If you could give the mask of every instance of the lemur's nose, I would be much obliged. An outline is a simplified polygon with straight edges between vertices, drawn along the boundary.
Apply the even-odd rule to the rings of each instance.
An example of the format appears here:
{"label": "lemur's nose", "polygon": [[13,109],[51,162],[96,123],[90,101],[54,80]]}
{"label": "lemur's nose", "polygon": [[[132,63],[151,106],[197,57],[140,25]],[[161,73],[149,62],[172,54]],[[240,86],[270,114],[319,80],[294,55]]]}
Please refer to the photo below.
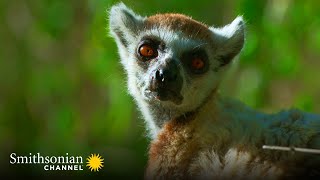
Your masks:
{"label": "lemur's nose", "polygon": [[172,60],[171,61],[167,61],[167,63],[159,65],[153,72],[151,77],[150,90],[154,93],[156,98],[162,101],[167,101],[169,100],[177,104],[179,104],[182,102],[183,98],[180,93],[180,92],[182,88],[182,77],[179,72],[179,68],[177,62],[176,62]]}
{"label": "lemur's nose", "polygon": [[172,62],[165,65],[160,66],[156,71],[154,76],[157,83],[163,84],[172,82],[176,80],[177,79],[178,69],[177,65],[173,62]]}

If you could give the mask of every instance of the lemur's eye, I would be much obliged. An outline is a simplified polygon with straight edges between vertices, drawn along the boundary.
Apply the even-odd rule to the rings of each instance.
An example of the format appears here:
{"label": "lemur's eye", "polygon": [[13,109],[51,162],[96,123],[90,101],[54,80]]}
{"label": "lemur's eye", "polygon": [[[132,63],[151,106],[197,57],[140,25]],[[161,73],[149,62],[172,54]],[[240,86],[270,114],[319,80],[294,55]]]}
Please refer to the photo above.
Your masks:
{"label": "lemur's eye", "polygon": [[202,58],[198,57],[196,57],[192,59],[191,63],[192,69],[196,70],[196,71],[200,70],[204,68],[205,64]]}
{"label": "lemur's eye", "polygon": [[186,66],[190,73],[199,75],[204,73],[208,71],[210,65],[206,51],[203,49],[198,49],[196,50],[188,51],[182,54],[182,55],[181,59],[185,66]]}
{"label": "lemur's eye", "polygon": [[148,44],[144,44],[140,46],[138,50],[140,56],[141,56],[147,60],[157,57],[158,55],[157,49],[152,46]]}

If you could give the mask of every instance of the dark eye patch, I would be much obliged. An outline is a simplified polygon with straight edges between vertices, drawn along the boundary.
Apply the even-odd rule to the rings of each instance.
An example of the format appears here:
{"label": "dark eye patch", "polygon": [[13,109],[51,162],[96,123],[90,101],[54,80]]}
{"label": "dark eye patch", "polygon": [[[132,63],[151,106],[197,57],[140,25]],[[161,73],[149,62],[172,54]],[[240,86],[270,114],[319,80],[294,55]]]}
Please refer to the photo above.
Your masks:
{"label": "dark eye patch", "polygon": [[208,55],[207,54],[205,50],[200,48],[201,49],[189,50],[182,54],[181,59],[182,62],[184,66],[188,71],[189,73],[197,75],[202,74],[208,71],[209,67]]}
{"label": "dark eye patch", "polygon": [[138,65],[142,67],[144,69],[148,69],[149,66],[159,59],[162,54],[163,50],[165,47],[164,43],[157,37],[153,36],[146,36],[144,37],[143,37],[136,47],[135,54],[137,61]]}

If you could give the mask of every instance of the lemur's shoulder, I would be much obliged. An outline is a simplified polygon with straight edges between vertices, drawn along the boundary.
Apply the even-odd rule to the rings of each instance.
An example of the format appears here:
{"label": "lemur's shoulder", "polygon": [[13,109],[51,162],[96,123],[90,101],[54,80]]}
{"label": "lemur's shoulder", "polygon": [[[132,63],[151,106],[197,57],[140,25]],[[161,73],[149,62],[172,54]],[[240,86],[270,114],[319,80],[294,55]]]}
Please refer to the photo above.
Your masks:
{"label": "lemur's shoulder", "polygon": [[304,147],[308,147],[313,138],[319,134],[319,116],[293,109],[269,115],[254,110],[242,103],[233,99],[221,97],[215,97],[200,109],[197,111],[167,122],[159,133],[157,138],[151,144],[149,154],[149,164],[147,172],[147,176],[154,177],[158,176],[171,177],[175,175],[179,178],[184,179],[183,175],[201,178],[210,177],[219,177],[224,178],[231,177],[243,177],[243,176],[255,178],[264,177],[272,178],[284,175],[285,171],[287,175],[302,174],[305,169],[297,166],[297,164],[313,164],[320,161],[314,156],[307,157],[305,154],[294,154],[286,152],[274,152],[262,149],[263,144]]}
{"label": "lemur's shoulder", "polygon": [[[231,99],[212,96],[205,105],[195,111],[183,115],[179,117],[166,122],[156,138],[151,142],[149,152],[149,164],[146,173],[147,179],[150,177],[159,177],[159,179],[164,179],[172,177],[179,179],[185,179],[197,174],[201,170],[200,166],[211,163],[210,167],[218,164],[223,165],[227,161],[232,161],[236,160],[237,156],[241,156],[241,154],[233,154],[237,151],[235,144],[235,149],[227,149],[233,139],[229,128],[223,128],[233,123],[228,121],[221,112],[220,108],[231,109],[235,109],[244,108],[240,102]],[[212,171],[219,170],[217,169],[213,169]],[[224,122],[226,126],[223,125]]]}

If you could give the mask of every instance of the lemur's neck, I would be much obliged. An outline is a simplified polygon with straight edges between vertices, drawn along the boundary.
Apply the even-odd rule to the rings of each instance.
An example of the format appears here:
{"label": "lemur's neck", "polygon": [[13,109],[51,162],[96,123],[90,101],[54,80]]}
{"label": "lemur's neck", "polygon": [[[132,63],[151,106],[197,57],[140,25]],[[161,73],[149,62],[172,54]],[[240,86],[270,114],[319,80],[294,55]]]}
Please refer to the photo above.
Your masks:
{"label": "lemur's neck", "polygon": [[204,102],[203,102],[197,107],[193,109],[187,110],[189,111],[181,110],[178,108],[169,108],[165,106],[163,106],[160,102],[158,103],[151,103],[144,101],[137,101],[139,105],[146,122],[146,125],[152,139],[156,138],[158,133],[162,128],[165,123],[170,121],[179,119],[180,120],[185,120],[192,119],[190,117],[195,115],[202,107],[215,100],[218,95],[217,91],[215,88],[209,95]]}
{"label": "lemur's neck", "polygon": [[168,108],[163,106],[159,103],[154,104],[150,104],[146,102],[141,104],[147,108],[142,108],[142,112],[144,116],[148,130],[149,130],[153,140],[156,137],[158,133],[162,128],[165,122],[169,121],[176,118],[184,115],[184,113],[180,111],[179,110],[179,109],[172,108]]}

